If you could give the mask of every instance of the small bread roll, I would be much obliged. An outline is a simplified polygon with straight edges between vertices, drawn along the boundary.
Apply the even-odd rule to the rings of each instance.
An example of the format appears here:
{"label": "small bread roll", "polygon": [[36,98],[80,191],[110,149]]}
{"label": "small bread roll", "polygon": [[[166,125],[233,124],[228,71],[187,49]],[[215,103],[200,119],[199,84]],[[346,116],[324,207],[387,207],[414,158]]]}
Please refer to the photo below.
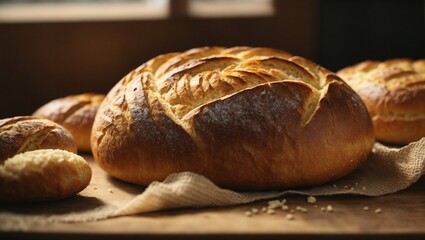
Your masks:
{"label": "small bread roll", "polygon": [[104,95],[100,94],[85,93],[87,94],[73,95],[54,100],[44,105],[34,112],[33,116],[35,116],[49,119],[63,126],[68,130],[69,130],[77,143],[78,149],[80,151],[91,152],[90,141],[90,135],[94,119],[100,104],[104,100]]}
{"label": "small bread roll", "polygon": [[374,126],[376,138],[379,141],[392,144],[407,144],[425,137],[425,59],[415,61],[408,59],[393,59],[382,62],[376,61],[367,61],[342,69],[337,74],[346,81],[360,96],[364,102],[372,118]]}
{"label": "small bread roll", "polygon": [[6,160],[3,165],[0,165],[0,202],[17,202],[40,201],[62,199],[76,194],[82,190],[89,184],[91,177],[91,168],[83,158],[73,153],[62,150],[43,149],[41,150],[29,151],[15,156]]}
{"label": "small bread roll", "polygon": [[2,164],[6,159],[14,156],[14,155],[28,151],[42,149],[61,149],[76,153],[77,151],[77,146],[71,134],[64,128],[58,124],[49,120],[26,116],[21,116],[19,117],[9,118],[0,120],[0,164]]}
{"label": "small bread roll", "polygon": [[339,178],[353,171],[367,159],[375,141],[371,119],[361,99],[346,83],[333,73],[303,58],[273,49],[241,47],[229,48],[207,47],[161,55],[150,60],[123,78],[108,94],[97,113],[92,134],[92,148],[94,157],[100,167],[113,176],[132,183],[147,185],[153,181],[162,181],[171,173],[189,171],[204,175],[219,186],[240,190],[265,190],[316,185]]}

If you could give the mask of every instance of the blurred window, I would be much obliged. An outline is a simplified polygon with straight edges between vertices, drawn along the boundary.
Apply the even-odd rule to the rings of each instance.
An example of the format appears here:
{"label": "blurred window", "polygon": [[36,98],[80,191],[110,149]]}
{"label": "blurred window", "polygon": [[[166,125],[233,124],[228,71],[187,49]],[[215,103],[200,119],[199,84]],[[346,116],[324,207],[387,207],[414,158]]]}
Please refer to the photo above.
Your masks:
{"label": "blurred window", "polygon": [[193,17],[208,18],[231,17],[255,17],[272,16],[274,12],[273,0],[189,0],[188,9],[188,14]]}
{"label": "blurred window", "polygon": [[116,20],[143,19],[161,19],[166,18],[169,14],[169,9],[168,5],[170,0],[0,0],[0,22],[35,22],[58,21]]}
{"label": "blurred window", "polygon": [[67,21],[88,21],[117,20],[146,19],[165,19],[169,17],[219,18],[234,17],[261,17],[274,15],[274,4],[273,0],[0,0],[0,22],[44,22]]}

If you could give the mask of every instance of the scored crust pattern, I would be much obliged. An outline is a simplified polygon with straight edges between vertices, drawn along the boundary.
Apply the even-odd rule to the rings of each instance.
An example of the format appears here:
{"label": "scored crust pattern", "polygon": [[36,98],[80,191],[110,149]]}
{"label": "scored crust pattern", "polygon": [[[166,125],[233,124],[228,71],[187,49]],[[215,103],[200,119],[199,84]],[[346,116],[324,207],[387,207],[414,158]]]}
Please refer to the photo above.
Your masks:
{"label": "scored crust pattern", "polygon": [[389,90],[402,86],[407,87],[420,85],[425,86],[425,60],[419,60],[415,61],[408,59],[393,59],[382,62],[378,61],[366,61],[352,67],[347,68],[337,73],[346,80],[349,81],[352,86],[357,86],[366,81],[371,81],[377,84],[382,84]]}
{"label": "scored crust pattern", "polygon": [[100,105],[103,100],[103,95],[99,94],[95,94],[87,93],[88,94],[73,95],[66,97],[57,99],[50,102],[44,105],[36,111],[33,115],[36,116],[49,119],[57,123],[62,125],[66,125],[67,121],[79,111]]}
{"label": "scored crust pattern", "polygon": [[366,61],[339,71],[338,75],[349,83],[359,94],[363,99],[368,107],[369,111],[372,116],[378,115],[385,118],[396,118],[409,119],[420,115],[424,116],[425,110],[425,105],[422,100],[425,99],[425,60],[419,60],[415,61],[410,59],[392,59],[383,62],[377,61]]}
{"label": "scored crust pattern", "polygon": [[331,80],[338,79],[327,70],[303,58],[272,49],[262,48],[237,47],[232,48],[211,47],[194,49],[181,53],[173,53],[159,56],[151,60],[126,76],[122,84],[126,85],[141,75],[143,88],[156,98],[167,111],[170,118],[187,130],[184,123],[192,113],[202,106],[217,100],[229,97],[241,91],[262,85],[286,81],[293,81],[311,88],[316,97],[311,98],[317,104],[322,91]]}

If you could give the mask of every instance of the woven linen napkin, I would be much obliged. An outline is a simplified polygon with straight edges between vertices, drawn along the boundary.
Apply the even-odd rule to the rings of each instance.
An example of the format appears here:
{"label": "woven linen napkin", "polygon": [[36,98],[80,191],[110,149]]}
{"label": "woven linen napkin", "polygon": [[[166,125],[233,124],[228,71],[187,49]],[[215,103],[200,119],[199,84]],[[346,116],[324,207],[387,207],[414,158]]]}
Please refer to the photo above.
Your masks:
{"label": "woven linen napkin", "polygon": [[379,196],[399,191],[408,187],[419,179],[425,172],[425,137],[402,148],[389,147],[376,143],[368,160],[357,170],[351,174],[334,182],[315,187],[292,190],[265,192],[236,192],[218,187],[212,182],[203,176],[189,172],[176,173],[169,176],[162,182],[153,182],[144,191],[128,201],[116,203],[108,203],[100,207],[77,212],[71,212],[66,214],[48,215],[41,214],[29,215],[21,212],[9,211],[0,208],[0,230],[24,230],[34,225],[62,222],[75,222],[94,221],[114,217],[139,214],[161,210],[187,207],[192,208],[198,208],[216,206],[227,206],[240,204],[292,194],[297,194],[319,196],[327,195],[346,194],[370,196]]}
{"label": "woven linen napkin", "polygon": [[297,194],[317,196],[343,194],[351,194],[369,196],[379,196],[399,191],[408,187],[419,179],[425,172],[425,137],[421,140],[410,144],[402,148],[390,148],[378,143],[375,144],[373,151],[369,159],[355,172],[343,178],[328,184],[301,190],[292,190],[269,192],[256,192],[240,193],[220,188],[206,178],[202,176],[189,172],[173,174],[168,177],[162,182],[154,182],[141,194],[136,197],[127,204],[119,209],[118,214],[123,215],[128,215],[167,209],[187,207],[226,206],[252,202],[258,200],[272,198],[290,194]]}

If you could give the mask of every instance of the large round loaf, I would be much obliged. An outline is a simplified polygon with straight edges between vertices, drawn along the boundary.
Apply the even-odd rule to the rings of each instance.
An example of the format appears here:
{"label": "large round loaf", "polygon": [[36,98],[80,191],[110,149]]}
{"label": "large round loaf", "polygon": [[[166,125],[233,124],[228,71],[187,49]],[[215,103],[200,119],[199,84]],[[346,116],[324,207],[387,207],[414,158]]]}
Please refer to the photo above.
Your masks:
{"label": "large round loaf", "polygon": [[10,118],[0,119],[0,166],[7,159],[17,154],[29,151],[41,149],[61,149],[76,153],[77,151],[77,146],[71,134],[66,129],[52,121],[35,117],[25,116]]}
{"label": "large round loaf", "polygon": [[378,61],[365,61],[343,69],[338,72],[339,76],[346,80],[361,97],[369,111],[373,121],[376,137],[377,140],[388,143],[395,144],[406,144],[420,139],[425,136],[425,59],[414,61],[410,59],[393,59],[382,62]]}
{"label": "large round loaf", "polygon": [[71,133],[77,144],[79,151],[91,152],[90,139],[91,130],[95,116],[100,105],[104,98],[103,94],[83,93],[85,94],[73,95],[53,100],[45,104],[35,111],[33,115],[39,117],[46,118],[62,125]]}
{"label": "large round loaf", "polygon": [[99,109],[94,123],[91,142],[94,157],[101,168],[113,176],[126,181],[143,185],[162,180],[172,173],[186,171],[202,174],[220,186],[240,190],[255,190],[278,189],[319,184],[342,177],[357,168],[368,156],[374,143],[373,128],[369,114],[357,94],[341,79],[327,70],[303,58],[272,49],[242,47],[228,48],[213,47],[193,49],[185,52],[161,55],[149,61],[127,75],[110,91]]}

